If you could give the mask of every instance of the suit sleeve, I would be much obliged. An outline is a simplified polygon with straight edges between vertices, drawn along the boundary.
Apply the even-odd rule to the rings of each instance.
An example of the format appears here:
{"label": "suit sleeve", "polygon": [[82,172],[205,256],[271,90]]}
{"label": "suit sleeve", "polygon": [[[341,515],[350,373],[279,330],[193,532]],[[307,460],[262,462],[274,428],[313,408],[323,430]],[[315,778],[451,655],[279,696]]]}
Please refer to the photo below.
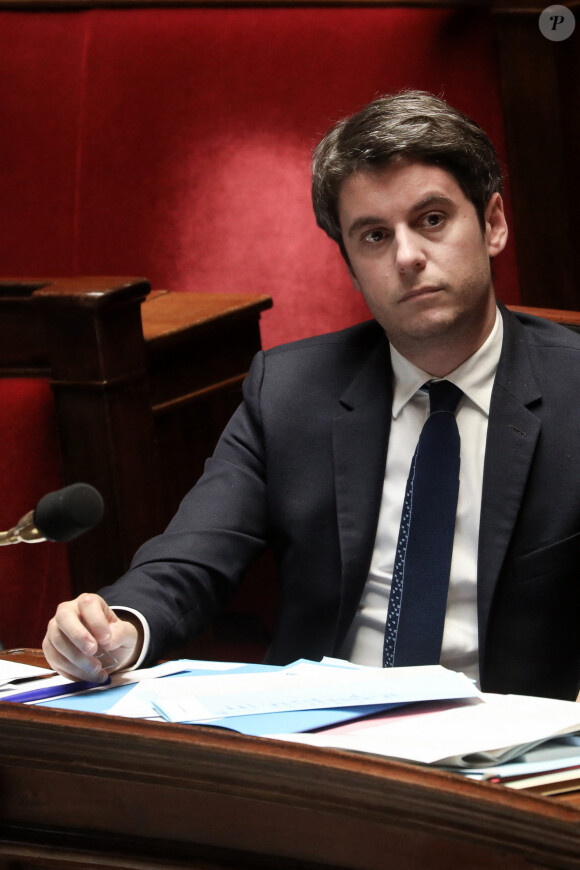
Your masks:
{"label": "suit sleeve", "polygon": [[244,400],[227,425],[212,457],[207,460],[204,473],[193,489],[187,494],[165,532],[145,543],[136,553],[129,571],[113,585],[100,591],[108,604],[130,606],[144,615],[151,629],[151,642],[145,663],[158,660],[168,648],[182,645],[203,630],[226,604],[249,564],[265,549],[268,543],[268,525],[264,437],[261,424],[260,397],[264,372],[264,355],[260,352],[254,359],[243,389]]}

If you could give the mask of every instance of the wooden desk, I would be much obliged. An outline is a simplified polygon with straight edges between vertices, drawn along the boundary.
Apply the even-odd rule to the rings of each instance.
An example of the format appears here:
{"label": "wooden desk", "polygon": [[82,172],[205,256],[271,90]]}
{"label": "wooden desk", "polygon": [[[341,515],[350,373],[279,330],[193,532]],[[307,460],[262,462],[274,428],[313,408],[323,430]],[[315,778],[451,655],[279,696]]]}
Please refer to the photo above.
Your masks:
{"label": "wooden desk", "polygon": [[580,794],[561,801],[528,796],[498,786],[467,781],[457,776],[378,758],[254,738],[196,726],[179,726],[0,703],[0,870],[112,868],[195,868],[199,870],[298,870],[345,868],[352,870],[448,870],[576,868],[580,865]]}

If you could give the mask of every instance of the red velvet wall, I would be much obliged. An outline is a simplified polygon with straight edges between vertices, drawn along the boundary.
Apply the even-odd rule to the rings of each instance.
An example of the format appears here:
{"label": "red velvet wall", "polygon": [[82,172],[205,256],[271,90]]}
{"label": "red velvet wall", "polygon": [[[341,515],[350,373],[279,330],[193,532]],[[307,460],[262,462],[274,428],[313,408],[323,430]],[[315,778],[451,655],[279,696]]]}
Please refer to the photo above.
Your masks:
{"label": "red velvet wall", "polygon": [[[191,8],[0,14],[0,110],[4,134],[0,140],[3,231],[0,240],[0,270],[5,274],[126,274],[147,276],[155,286],[177,290],[269,293],[274,297],[274,309],[263,317],[264,346],[343,326],[367,316],[360,299],[354,294],[335,246],[315,226],[309,199],[309,160],[312,147],[332,122],[379,94],[406,86],[433,90],[476,117],[504,153],[498,78],[492,26],[484,13],[404,8],[224,8]],[[497,261],[497,289],[504,301],[519,301],[513,247]]]}
{"label": "red velvet wall", "polygon": [[[432,89],[479,120],[504,155],[497,63],[492,25],[483,12],[390,8],[293,8],[108,9],[64,12],[0,12],[0,274],[16,276],[145,275],[156,288],[187,291],[265,293],[274,297],[274,309],[262,317],[263,346],[345,326],[369,316],[350,284],[338,250],[315,225],[310,206],[309,165],[311,149],[334,120],[356,110],[377,95],[404,87]],[[0,526],[7,529],[46,492],[58,486],[58,459],[50,397],[43,385],[13,387],[6,381],[0,385],[4,493]],[[63,547],[44,544],[0,549],[0,637],[6,645],[39,644],[45,622],[66,592]],[[505,302],[519,301],[513,244],[497,261],[497,291]]]}

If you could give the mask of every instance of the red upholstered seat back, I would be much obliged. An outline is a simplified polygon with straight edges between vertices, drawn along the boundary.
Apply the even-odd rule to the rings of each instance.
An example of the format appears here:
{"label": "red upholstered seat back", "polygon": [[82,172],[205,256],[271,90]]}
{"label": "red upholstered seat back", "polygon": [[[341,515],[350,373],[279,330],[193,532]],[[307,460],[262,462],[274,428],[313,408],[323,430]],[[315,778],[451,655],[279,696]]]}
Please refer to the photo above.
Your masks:
{"label": "red upholstered seat back", "polygon": [[[0,269],[4,275],[141,274],[154,285],[176,291],[266,293],[274,298],[274,309],[263,316],[263,346],[343,327],[368,316],[359,296],[354,293],[337,249],[314,224],[309,197],[310,150],[334,120],[357,109],[378,94],[406,87],[431,89],[474,116],[495,140],[503,159],[504,143],[493,27],[485,11],[389,8],[140,8],[55,12],[0,12],[0,180],[1,200]],[[6,528],[43,493],[59,484],[54,443],[29,447],[49,423],[47,391],[23,380],[14,390],[2,384],[3,524]],[[39,643],[38,625],[62,596],[61,549],[43,546],[0,551],[1,599],[0,638],[12,645]],[[513,246],[498,260],[496,287],[504,302],[519,302]],[[25,481],[18,451],[46,455]],[[37,431],[21,427],[38,412]]]}
{"label": "red upholstered seat back", "polygon": [[[0,530],[11,529],[25,513],[33,509],[44,493],[60,488],[58,450],[52,394],[47,380],[0,378],[0,477],[2,488],[0,503]],[[47,623],[58,601],[71,597],[65,545],[42,542],[34,544],[21,544],[0,547],[0,639],[6,648],[40,645]]]}

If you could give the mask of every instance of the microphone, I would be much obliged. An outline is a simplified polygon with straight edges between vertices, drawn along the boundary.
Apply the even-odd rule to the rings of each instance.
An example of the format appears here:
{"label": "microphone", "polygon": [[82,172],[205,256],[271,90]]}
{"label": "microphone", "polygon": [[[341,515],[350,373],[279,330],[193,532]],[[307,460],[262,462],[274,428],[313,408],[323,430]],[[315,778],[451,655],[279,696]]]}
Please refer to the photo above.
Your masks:
{"label": "microphone", "polygon": [[45,541],[64,542],[72,540],[98,523],[103,516],[104,504],[101,494],[91,485],[84,483],[76,483],[54,492],[49,493],[42,497],[34,510],[28,512],[10,531],[0,532],[0,547],[21,542],[34,543]]}

